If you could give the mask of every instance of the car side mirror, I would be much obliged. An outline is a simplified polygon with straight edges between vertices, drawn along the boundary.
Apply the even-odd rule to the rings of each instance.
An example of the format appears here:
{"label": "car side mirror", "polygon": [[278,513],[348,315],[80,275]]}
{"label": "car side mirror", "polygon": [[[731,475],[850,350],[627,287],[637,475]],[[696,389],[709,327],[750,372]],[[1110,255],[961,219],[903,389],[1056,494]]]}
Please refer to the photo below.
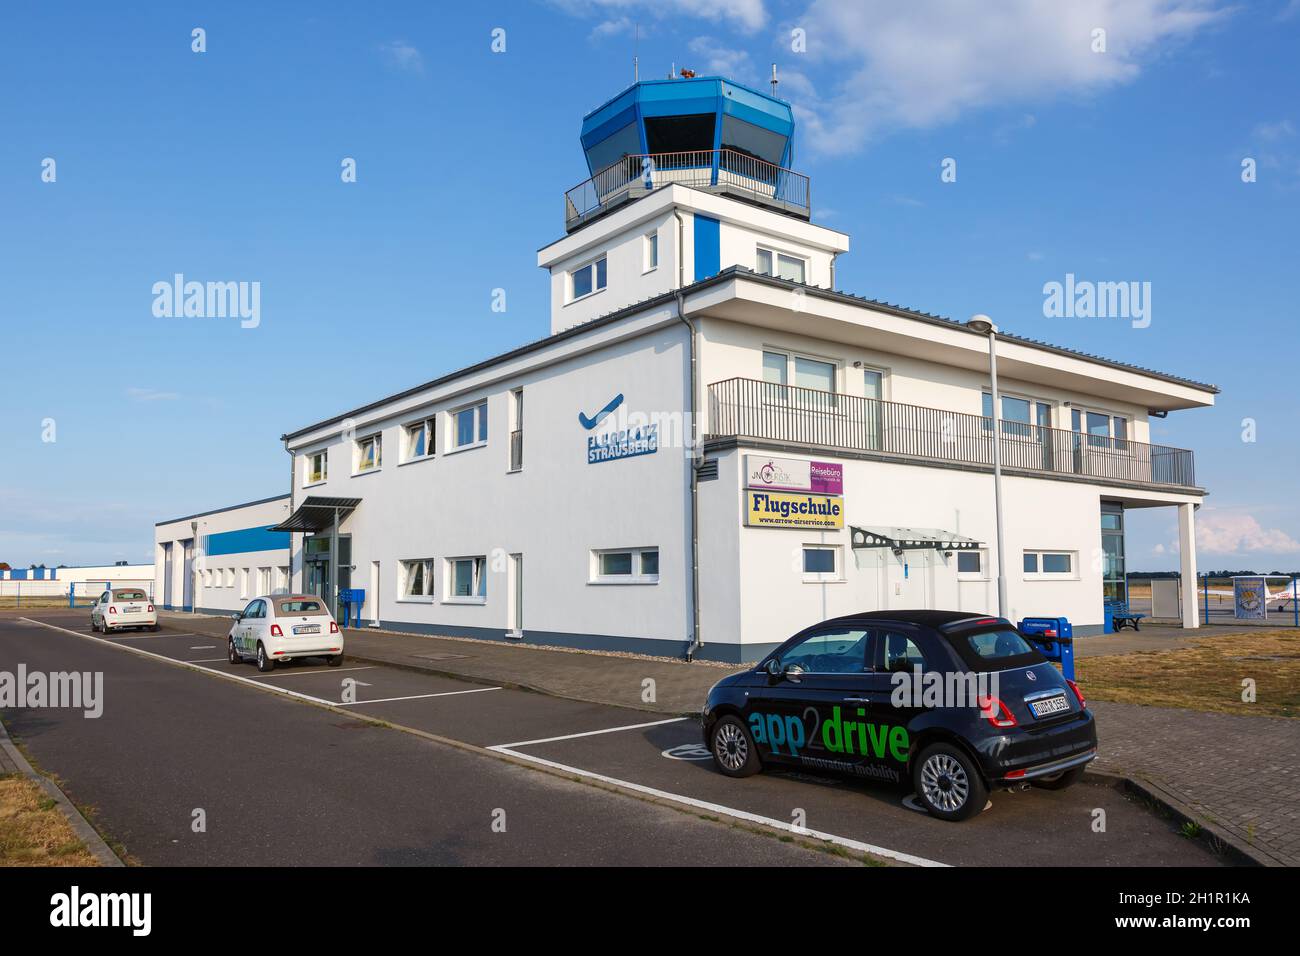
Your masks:
{"label": "car side mirror", "polygon": [[232,619],[237,622],[242,619],[242,613],[236,613],[231,615]]}
{"label": "car side mirror", "polygon": [[768,675],[775,678],[782,676],[781,665],[779,659],[773,658],[767,661],[764,668]]}
{"label": "car side mirror", "polygon": [[782,673],[785,678],[793,682],[798,683],[802,674],[805,673],[805,669],[800,665],[796,663],[792,663],[785,666]]}

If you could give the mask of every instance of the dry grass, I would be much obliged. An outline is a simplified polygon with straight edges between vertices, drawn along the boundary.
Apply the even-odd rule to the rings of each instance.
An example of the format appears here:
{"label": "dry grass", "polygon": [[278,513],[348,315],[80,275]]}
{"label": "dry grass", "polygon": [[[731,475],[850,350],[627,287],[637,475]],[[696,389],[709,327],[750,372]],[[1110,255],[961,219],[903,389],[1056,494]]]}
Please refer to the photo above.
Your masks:
{"label": "dry grass", "polygon": [[[1261,629],[1196,639],[1191,646],[1178,649],[1075,659],[1078,678],[1086,696],[1100,700],[1194,709],[1211,712],[1253,716],[1300,717],[1300,631]],[[1256,702],[1243,703],[1243,679],[1255,681]]]}
{"label": "dry grass", "polygon": [[[66,595],[45,595],[30,596],[0,595],[0,609],[68,608],[68,599]],[[90,610],[87,605],[87,616]]]}
{"label": "dry grass", "polygon": [[25,776],[15,774],[0,777],[0,866],[12,867],[21,866],[98,866],[98,862],[74,832],[58,806],[36,783]]}

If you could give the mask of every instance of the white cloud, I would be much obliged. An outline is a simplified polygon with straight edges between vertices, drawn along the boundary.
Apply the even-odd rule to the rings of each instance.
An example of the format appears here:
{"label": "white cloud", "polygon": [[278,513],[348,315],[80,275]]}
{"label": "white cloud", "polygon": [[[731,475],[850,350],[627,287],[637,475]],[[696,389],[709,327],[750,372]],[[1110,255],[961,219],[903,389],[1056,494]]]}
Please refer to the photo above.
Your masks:
{"label": "white cloud", "polygon": [[395,40],[380,45],[379,49],[382,56],[389,65],[399,70],[419,74],[424,74],[424,63],[422,55],[418,49],[405,41]]}
{"label": "white cloud", "polygon": [[1266,122],[1257,124],[1253,131],[1253,136],[1258,140],[1269,142],[1274,142],[1278,140],[1292,137],[1297,133],[1294,125],[1290,120],[1284,119],[1270,124]]}
{"label": "white cloud", "polygon": [[1281,554],[1300,553],[1300,542],[1281,529],[1263,528],[1255,517],[1247,513],[1238,511],[1227,511],[1206,507],[1199,512],[1196,519],[1197,545],[1199,550],[1210,554],[1227,555],[1241,555],[1259,553]]}
{"label": "white cloud", "polygon": [[159,390],[151,388],[139,387],[127,387],[126,394],[135,401],[166,401],[175,400],[180,397],[179,393]]}
{"label": "white cloud", "polygon": [[752,33],[766,25],[768,17],[763,0],[553,0],[555,6],[576,17],[603,17],[609,19],[644,17],[665,18],[693,17],[719,23],[727,23],[747,33]]}
{"label": "white cloud", "polygon": [[[1135,80],[1141,70],[1175,44],[1229,14],[1222,0],[1075,0],[1067,5],[1056,0],[1007,0],[995,7],[958,0],[914,0],[908,3],[846,3],[841,0],[816,0],[797,24],[808,32],[808,57],[843,74],[826,95],[796,105],[814,149],[828,153],[848,153],[880,134],[899,128],[927,128],[953,121],[969,110],[1042,101],[1058,96],[1094,93]],[[1092,52],[1093,30],[1106,30],[1106,53]]]}

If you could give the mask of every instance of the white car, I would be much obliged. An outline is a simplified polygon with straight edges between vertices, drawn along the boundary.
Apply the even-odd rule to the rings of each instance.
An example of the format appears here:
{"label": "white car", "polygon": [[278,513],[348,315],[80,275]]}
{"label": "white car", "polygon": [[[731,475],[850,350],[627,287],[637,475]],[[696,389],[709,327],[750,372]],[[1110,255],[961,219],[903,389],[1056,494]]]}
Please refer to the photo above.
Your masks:
{"label": "white car", "polygon": [[233,623],[228,638],[228,654],[231,665],[252,658],[262,672],[272,671],[277,662],[312,656],[324,656],[329,666],[340,666],[343,658],[343,635],[323,600],[314,595],[273,595],[254,598],[239,614],[233,615]]}
{"label": "white car", "polygon": [[105,634],[129,628],[148,628],[154,631],[160,630],[154,605],[146,592],[138,587],[111,588],[103,592],[91,608],[91,623],[93,631],[101,631]]}

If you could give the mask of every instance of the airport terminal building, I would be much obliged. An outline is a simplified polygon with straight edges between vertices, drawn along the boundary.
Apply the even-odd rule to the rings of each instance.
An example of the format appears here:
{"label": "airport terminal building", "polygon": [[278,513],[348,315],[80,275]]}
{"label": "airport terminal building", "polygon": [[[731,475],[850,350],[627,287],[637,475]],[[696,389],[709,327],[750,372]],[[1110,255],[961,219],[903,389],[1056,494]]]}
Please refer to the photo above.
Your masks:
{"label": "airport terminal building", "polygon": [[[222,611],[281,587],[337,597],[341,589],[364,589],[361,623],[408,631],[732,661],[753,661],[801,627],[849,611],[929,607],[985,613],[997,611],[994,441],[1001,430],[1007,617],[1065,616],[1083,633],[1101,629],[1104,601],[1124,595],[1124,515],[1136,508],[1176,510],[1183,581],[1195,581],[1194,514],[1206,491],[1196,484],[1192,452],[1150,443],[1150,418],[1213,404],[1217,388],[1002,332],[996,334],[1001,422],[994,430],[988,335],[962,323],[836,291],[836,260],[849,250],[849,236],[811,222],[809,181],[790,168],[793,119],[788,103],[722,78],[640,81],[584,118],[581,139],[592,178],[564,194],[565,233],[537,253],[551,283],[551,334],[510,352],[280,436],[294,463],[288,495],[157,525],[158,592],[164,605]],[[1194,588],[1183,589],[1183,624],[1197,626]]]}

